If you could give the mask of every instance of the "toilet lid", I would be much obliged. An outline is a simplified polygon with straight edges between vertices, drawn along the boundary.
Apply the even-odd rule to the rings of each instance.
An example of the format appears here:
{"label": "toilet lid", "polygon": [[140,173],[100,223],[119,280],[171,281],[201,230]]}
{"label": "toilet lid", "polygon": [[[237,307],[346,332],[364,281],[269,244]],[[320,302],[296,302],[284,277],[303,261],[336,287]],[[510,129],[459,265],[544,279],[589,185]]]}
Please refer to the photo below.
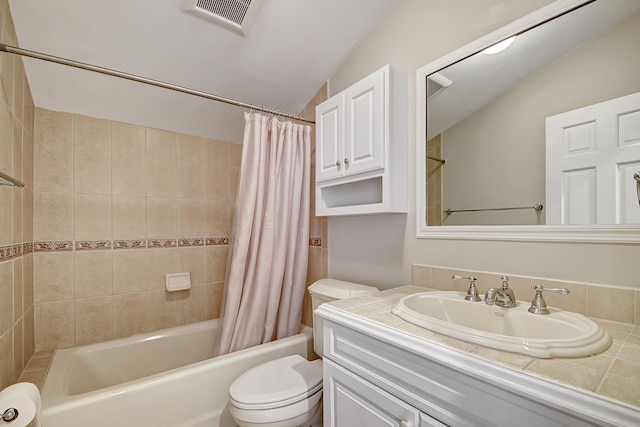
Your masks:
{"label": "toilet lid", "polygon": [[267,362],[249,370],[239,377],[230,387],[230,397],[236,407],[244,409],[266,409],[284,406],[297,402],[317,392],[322,386],[322,363],[320,359],[310,362],[299,355],[293,355]]}

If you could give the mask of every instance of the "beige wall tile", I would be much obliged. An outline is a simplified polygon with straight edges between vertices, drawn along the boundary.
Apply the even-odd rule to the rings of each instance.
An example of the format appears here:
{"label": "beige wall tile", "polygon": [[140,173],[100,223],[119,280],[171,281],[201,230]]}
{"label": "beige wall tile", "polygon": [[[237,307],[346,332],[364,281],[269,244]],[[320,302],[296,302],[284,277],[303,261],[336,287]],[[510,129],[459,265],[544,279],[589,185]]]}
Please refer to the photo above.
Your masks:
{"label": "beige wall tile", "polygon": [[74,182],[74,193],[99,194],[111,194],[111,182],[112,178],[111,159],[111,150],[100,150],[92,148],[74,148],[74,164],[73,168]]}
{"label": "beige wall tile", "polygon": [[311,284],[323,277],[322,276],[322,249],[318,247],[309,247],[308,250],[308,264],[306,284]]}
{"label": "beige wall tile", "polygon": [[[17,322],[20,317],[24,314],[23,295],[24,291],[23,274],[23,258],[17,258],[10,263],[13,267],[13,322]],[[2,285],[0,281],[0,288]],[[8,301],[3,299],[1,301]]]}
{"label": "beige wall tile", "polygon": [[210,246],[205,248],[205,263],[206,261],[205,279],[207,283],[224,281],[226,268],[228,248],[227,246]]}
{"label": "beige wall tile", "polygon": [[11,113],[7,106],[0,102],[0,141],[3,141],[0,144],[0,170],[8,171],[4,173],[12,174],[12,152],[13,130],[13,122]]}
{"label": "beige wall tile", "polygon": [[25,314],[33,306],[34,302],[34,254],[30,254],[23,257],[23,262],[24,266],[23,271],[23,304]]}
{"label": "beige wall tile", "polygon": [[177,197],[181,199],[202,199],[204,195],[204,164],[201,162],[193,162],[181,160],[178,160],[177,167]]}
{"label": "beige wall tile", "polygon": [[33,239],[38,242],[47,241],[68,241],[73,239],[73,196],[70,194],[52,193],[35,193],[33,196],[33,210],[34,214],[33,225]]}
{"label": "beige wall tile", "polygon": [[177,138],[175,133],[167,131],[147,128],[146,131],[146,151],[147,157],[151,156],[155,156],[173,159],[177,159]]}
{"label": "beige wall tile", "polygon": [[39,351],[52,350],[60,348],[68,348],[74,346],[75,339],[74,334],[74,301],[56,301],[58,302],[40,303],[35,305],[35,312],[34,316],[35,324],[35,352]]}
{"label": "beige wall tile", "polygon": [[177,134],[177,158],[191,163],[204,163],[204,145],[205,139],[201,137],[181,134]]}
{"label": "beige wall tile", "polygon": [[13,232],[12,234],[13,226],[13,199],[12,188],[7,186],[0,186],[0,230],[3,230],[0,234],[0,246],[13,243]]}
{"label": "beige wall tile", "polygon": [[66,144],[60,143],[58,146],[54,140],[49,145],[36,145],[34,155],[35,168],[33,169],[34,189],[39,192],[47,192],[70,193],[73,189],[73,150],[71,144]]}
{"label": "beige wall tile", "polygon": [[235,201],[237,197],[238,188],[240,176],[240,168],[231,166],[229,170],[229,200]]}
{"label": "beige wall tile", "polygon": [[231,210],[231,203],[228,201],[221,201],[209,200],[205,202],[205,226],[204,235],[207,237],[219,237],[230,236]]}
{"label": "beige wall tile", "polygon": [[34,228],[34,198],[33,193],[30,189],[25,187],[23,190],[24,191],[23,200],[23,237],[25,242],[29,242],[34,241],[34,236],[33,232]]}
{"label": "beige wall tile", "polygon": [[25,360],[29,359],[34,352],[35,344],[34,310],[34,306],[27,311],[23,317],[24,324],[23,339],[23,353]]}
{"label": "beige wall tile", "polygon": [[75,299],[83,298],[112,295],[113,269],[112,250],[103,250],[101,251],[79,251],[75,252]]}
{"label": "beige wall tile", "polygon": [[[23,237],[23,199],[24,191],[13,191],[12,196],[12,218],[13,224],[10,229],[13,237],[11,243],[18,244],[24,242]],[[1,227],[0,230],[4,230]],[[8,236],[11,233],[7,233]]]}
{"label": "beige wall tile", "polygon": [[74,296],[74,256],[73,252],[38,252],[33,255],[34,267],[34,288],[35,302],[38,303],[63,300],[71,300]]}
{"label": "beige wall tile", "polygon": [[73,139],[74,149],[89,150],[99,150],[111,151],[111,122],[107,120],[85,116],[77,115],[73,115]]}
{"label": "beige wall tile", "polygon": [[118,295],[113,295],[113,313],[112,324],[113,338],[119,338],[147,332],[147,292],[137,292]]}
{"label": "beige wall tile", "polygon": [[177,266],[177,248],[159,248],[155,249],[147,249],[147,289],[152,290],[162,290],[166,288],[166,274],[178,273]]}
{"label": "beige wall tile", "polygon": [[178,322],[178,310],[177,297],[176,293],[170,293],[163,290],[153,290],[148,292],[148,324],[151,330],[157,330],[177,326]]}
{"label": "beige wall tile", "polygon": [[204,237],[205,229],[205,201],[201,200],[177,200],[177,236],[181,238],[200,237]]}
{"label": "beige wall tile", "polygon": [[240,167],[241,165],[243,145],[240,143],[229,143],[229,165],[235,167]]}
{"label": "beige wall tile", "polygon": [[106,341],[112,338],[112,296],[103,296],[105,297],[87,298],[75,299],[75,339],[76,345],[82,345]]}
{"label": "beige wall tile", "polygon": [[173,199],[147,198],[147,238],[154,239],[170,239],[177,238],[177,201]]}
{"label": "beige wall tile", "polygon": [[119,250],[113,251],[113,295],[120,294],[144,291],[147,289],[147,249],[132,249],[130,250]]}
{"label": "beige wall tile", "polygon": [[163,198],[171,198],[175,199],[177,196],[177,161],[174,159],[155,156],[147,156],[146,161],[146,194],[148,197]]}
{"label": "beige wall tile", "polygon": [[177,266],[176,268],[177,272],[189,272],[192,286],[201,285],[205,284],[205,247],[182,247],[177,249]]}
{"label": "beige wall tile", "polygon": [[25,360],[23,353],[24,343],[23,345],[24,324],[23,320],[21,319],[15,323],[13,337],[13,352],[14,350],[13,359],[14,364],[13,369],[14,377],[14,381],[17,381],[18,378],[28,360]]}
{"label": "beige wall tile", "polygon": [[219,318],[221,309],[223,294],[224,286],[224,282],[217,282],[205,285],[205,315],[206,319],[214,319]]}
{"label": "beige wall tile", "polygon": [[0,264],[0,301],[3,301],[3,308],[0,312],[0,336],[11,330],[13,323],[13,304],[9,303],[13,300],[13,262],[5,262]]}
{"label": "beige wall tile", "polygon": [[207,163],[205,174],[205,198],[208,200],[219,200],[223,201],[230,200],[230,173],[229,166],[223,165],[214,165]]}
{"label": "beige wall tile", "polygon": [[229,165],[230,159],[230,143],[222,141],[210,139],[206,139],[204,144],[205,156],[205,162],[207,166],[220,165]]}
{"label": "beige wall tile", "polygon": [[74,197],[74,236],[75,240],[110,240],[112,237],[112,216],[111,195],[80,195],[76,194]]}
{"label": "beige wall tile", "polygon": [[591,285],[587,287],[587,308],[586,312],[587,316],[611,320],[628,323],[634,323],[634,291],[635,290]]}
{"label": "beige wall tile", "polygon": [[202,321],[206,320],[206,292],[205,285],[197,285],[188,290],[176,292],[177,296],[178,318],[178,324],[183,325]]}
{"label": "beige wall tile", "polygon": [[469,284],[467,280],[457,281],[452,279],[453,275],[457,274],[466,276],[465,271],[439,267],[432,267],[431,272],[431,287],[435,289],[466,292],[468,288]]}
{"label": "beige wall tile", "polygon": [[144,157],[146,151],[145,144],[145,127],[119,122],[112,122],[112,149],[114,152],[133,153],[139,154]]}
{"label": "beige wall tile", "polygon": [[112,152],[113,161],[112,172],[112,194],[116,195],[139,196],[143,197],[146,196],[146,163],[144,154],[121,152]]}
{"label": "beige wall tile", "polygon": [[411,284],[415,286],[419,286],[430,287],[431,281],[431,267],[422,265],[414,264],[412,267],[412,275]]}
{"label": "beige wall tile", "polygon": [[143,197],[117,196],[113,195],[113,239],[145,239],[147,234],[146,225],[147,218],[146,205],[146,199]]}
{"label": "beige wall tile", "polygon": [[34,138],[35,152],[44,150],[48,147],[54,147],[67,146],[71,150],[73,143],[73,129],[72,114],[37,108],[35,111],[34,126]]}
{"label": "beige wall tile", "polygon": [[15,380],[13,369],[13,341],[11,331],[0,336],[0,386],[3,388],[12,384]]}

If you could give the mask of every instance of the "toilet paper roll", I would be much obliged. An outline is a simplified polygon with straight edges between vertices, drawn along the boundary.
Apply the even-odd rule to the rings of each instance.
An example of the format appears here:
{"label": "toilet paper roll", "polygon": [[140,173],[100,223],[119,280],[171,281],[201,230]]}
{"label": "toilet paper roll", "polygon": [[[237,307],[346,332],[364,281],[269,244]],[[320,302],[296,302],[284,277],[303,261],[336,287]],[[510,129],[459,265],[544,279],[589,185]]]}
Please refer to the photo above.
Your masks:
{"label": "toilet paper roll", "polygon": [[11,422],[4,422],[0,417],[0,426],[25,427],[33,421],[32,427],[40,427],[41,413],[41,399],[39,390],[34,384],[24,382],[11,385],[0,392],[0,415],[10,408],[15,408],[18,413],[18,417]]}

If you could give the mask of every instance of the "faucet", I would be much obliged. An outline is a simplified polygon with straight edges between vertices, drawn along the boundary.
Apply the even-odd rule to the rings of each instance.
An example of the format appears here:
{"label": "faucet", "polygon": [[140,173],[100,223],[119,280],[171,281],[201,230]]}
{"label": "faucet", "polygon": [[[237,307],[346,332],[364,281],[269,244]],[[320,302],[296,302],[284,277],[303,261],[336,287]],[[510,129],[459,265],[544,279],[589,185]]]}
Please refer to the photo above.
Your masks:
{"label": "faucet", "polygon": [[489,305],[496,305],[505,308],[511,308],[517,306],[517,302],[514,293],[512,289],[508,287],[508,276],[502,276],[502,288],[492,288],[488,289],[485,293],[485,303]]}
{"label": "faucet", "polygon": [[566,288],[554,288],[544,287],[541,285],[533,285],[530,287],[536,291],[534,298],[530,307],[528,311],[534,314],[542,315],[546,315],[551,313],[547,306],[545,301],[542,295],[543,290],[550,291],[559,293],[563,295],[568,295],[570,292],[570,290]]}
{"label": "faucet", "polygon": [[482,301],[476,286],[475,282],[477,279],[473,276],[465,277],[458,275],[454,275],[451,277],[455,280],[459,280],[466,279],[470,281],[469,287],[465,296],[465,300],[473,302],[478,302]]}

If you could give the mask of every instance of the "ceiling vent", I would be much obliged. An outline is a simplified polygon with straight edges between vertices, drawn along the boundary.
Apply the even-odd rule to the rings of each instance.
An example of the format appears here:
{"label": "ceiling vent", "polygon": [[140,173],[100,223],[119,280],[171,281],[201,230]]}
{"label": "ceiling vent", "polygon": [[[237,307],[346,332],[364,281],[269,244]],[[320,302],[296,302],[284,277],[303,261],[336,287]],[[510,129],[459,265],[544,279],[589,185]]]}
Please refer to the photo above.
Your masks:
{"label": "ceiling vent", "polygon": [[262,0],[183,0],[182,5],[182,10],[224,27],[242,35],[246,35],[262,3]]}

